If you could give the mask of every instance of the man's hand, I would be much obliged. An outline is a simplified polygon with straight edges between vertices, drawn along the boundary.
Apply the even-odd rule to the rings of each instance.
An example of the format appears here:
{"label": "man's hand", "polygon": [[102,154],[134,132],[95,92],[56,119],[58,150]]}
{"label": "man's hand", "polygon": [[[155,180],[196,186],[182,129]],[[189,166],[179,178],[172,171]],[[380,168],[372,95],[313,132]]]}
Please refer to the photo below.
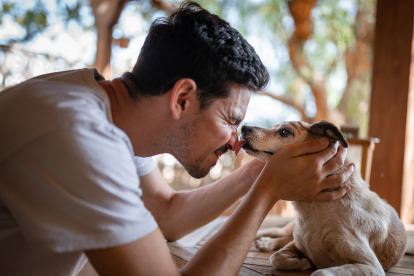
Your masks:
{"label": "man's hand", "polygon": [[342,147],[337,143],[333,146],[328,146],[329,140],[325,137],[316,139],[286,146],[268,159],[258,181],[263,183],[257,184],[266,186],[268,190],[275,195],[276,198],[293,201],[303,200],[314,201],[331,201],[341,197],[350,190],[350,187],[345,186],[336,191],[328,192],[322,192],[323,190],[340,186],[350,177],[354,170],[355,165],[351,164],[344,170],[338,174],[326,177],[343,166],[346,155],[346,149]]}

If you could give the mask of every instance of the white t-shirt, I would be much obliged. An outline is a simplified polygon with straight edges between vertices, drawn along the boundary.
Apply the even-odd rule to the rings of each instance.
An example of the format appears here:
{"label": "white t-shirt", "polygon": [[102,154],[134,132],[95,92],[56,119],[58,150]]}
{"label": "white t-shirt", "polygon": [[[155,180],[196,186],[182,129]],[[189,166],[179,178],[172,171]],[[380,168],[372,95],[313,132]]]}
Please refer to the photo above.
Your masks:
{"label": "white t-shirt", "polygon": [[150,173],[156,166],[151,158],[134,157],[132,146],[126,134],[112,123],[108,96],[96,80],[103,80],[102,76],[94,69],[83,69],[42,75],[0,92],[0,275],[76,275],[86,261],[84,250],[110,247],[128,243],[147,235],[156,229],[157,225],[152,215],[144,206],[140,197],[142,192],[139,186],[139,177]]}

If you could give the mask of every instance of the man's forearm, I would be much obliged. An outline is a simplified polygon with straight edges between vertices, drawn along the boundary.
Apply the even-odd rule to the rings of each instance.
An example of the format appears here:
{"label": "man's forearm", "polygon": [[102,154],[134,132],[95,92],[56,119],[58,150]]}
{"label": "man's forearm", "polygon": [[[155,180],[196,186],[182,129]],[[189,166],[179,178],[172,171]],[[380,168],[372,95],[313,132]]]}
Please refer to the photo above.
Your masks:
{"label": "man's forearm", "polygon": [[172,198],[168,209],[158,222],[159,226],[167,240],[176,240],[183,236],[215,219],[247,193],[259,174],[263,166],[261,162],[257,160],[252,160],[247,164],[228,176],[208,186],[191,191],[181,192],[177,192]]}
{"label": "man's forearm", "polygon": [[242,265],[245,258],[254,240],[256,233],[265,217],[277,200],[276,196],[264,191],[260,191],[254,187],[246,196],[233,215],[218,232],[206,244],[201,247],[197,253],[182,270],[183,275],[236,275]]}

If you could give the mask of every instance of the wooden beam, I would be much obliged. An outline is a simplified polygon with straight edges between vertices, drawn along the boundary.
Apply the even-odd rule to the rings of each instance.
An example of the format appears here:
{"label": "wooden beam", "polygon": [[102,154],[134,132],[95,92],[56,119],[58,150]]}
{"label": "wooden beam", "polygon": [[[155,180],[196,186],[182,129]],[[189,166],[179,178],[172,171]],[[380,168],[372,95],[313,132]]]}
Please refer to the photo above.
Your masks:
{"label": "wooden beam", "polygon": [[414,72],[412,68],[413,48],[413,28],[414,0],[377,0],[377,14],[375,34],[373,72],[369,132],[369,136],[379,138],[381,142],[377,146],[373,158],[370,184],[372,190],[376,192],[396,209],[404,223],[411,223],[411,209],[413,194],[414,173],[413,168],[413,145],[414,139],[413,100],[413,76]]}
{"label": "wooden beam", "polygon": [[[409,90],[407,104],[407,121],[406,125],[405,146],[404,164],[403,171],[403,184],[402,188],[401,211],[401,217],[405,223],[413,223],[413,208],[414,176],[414,63],[411,59],[410,71],[409,84]],[[411,58],[412,60],[414,56],[414,38],[412,41]]]}

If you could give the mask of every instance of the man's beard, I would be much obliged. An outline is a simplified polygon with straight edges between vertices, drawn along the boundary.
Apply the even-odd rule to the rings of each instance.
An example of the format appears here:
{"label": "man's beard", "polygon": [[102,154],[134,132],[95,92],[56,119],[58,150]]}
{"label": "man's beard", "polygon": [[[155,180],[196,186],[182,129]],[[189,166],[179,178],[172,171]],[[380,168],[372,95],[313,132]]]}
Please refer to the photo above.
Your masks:
{"label": "man's beard", "polygon": [[193,162],[181,162],[179,159],[179,161],[183,166],[185,169],[189,174],[191,176],[194,178],[199,179],[205,177],[209,172],[214,165],[211,167],[210,168],[203,166],[199,160],[197,160]]}
{"label": "man's beard", "polygon": [[[194,160],[189,153],[191,153],[197,150],[197,148],[190,147],[185,137],[192,137],[196,131],[197,127],[197,121],[195,121],[191,124],[182,127],[179,133],[182,134],[178,137],[169,137],[168,142],[168,147],[170,154],[172,154],[191,176],[198,179],[206,176],[215,164],[209,167],[203,163],[207,162],[206,161],[207,155]],[[226,144],[214,151],[220,155],[225,153],[228,149]]]}
{"label": "man's beard", "polygon": [[[199,179],[205,177],[209,172],[216,164],[210,167],[206,167],[206,166],[202,164],[204,159],[188,160],[186,155],[183,156],[182,154],[177,154],[175,157],[185,169],[189,174],[191,177]],[[227,152],[228,149],[226,144],[216,150],[215,152],[221,155]]]}

